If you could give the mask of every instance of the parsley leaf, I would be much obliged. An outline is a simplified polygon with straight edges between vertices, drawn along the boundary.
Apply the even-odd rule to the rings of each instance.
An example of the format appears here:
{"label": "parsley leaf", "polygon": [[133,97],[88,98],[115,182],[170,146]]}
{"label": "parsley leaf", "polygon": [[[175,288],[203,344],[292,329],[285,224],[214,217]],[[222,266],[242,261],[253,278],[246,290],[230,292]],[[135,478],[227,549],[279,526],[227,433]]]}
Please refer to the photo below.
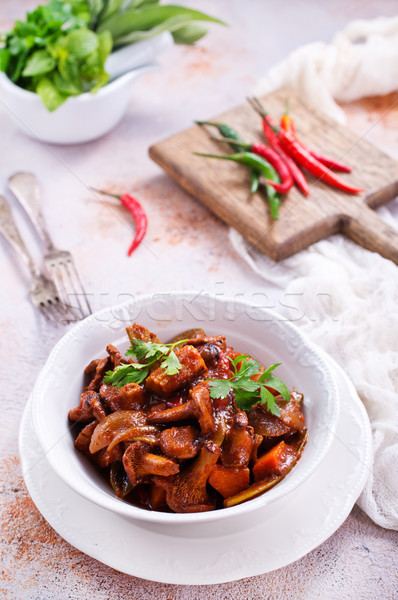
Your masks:
{"label": "parsley leaf", "polygon": [[279,409],[275,401],[275,397],[273,395],[266,387],[262,386],[260,390],[261,403],[266,405],[268,411],[277,416],[279,416]]}
{"label": "parsley leaf", "polygon": [[[269,388],[276,390],[281,394],[284,400],[288,402],[290,399],[290,393],[286,385],[278,378],[273,375],[272,371],[282,363],[274,364],[264,370],[260,364],[248,355],[239,355],[235,358],[230,360],[234,374],[228,379],[213,379],[208,381],[210,389],[210,394],[211,398],[225,398],[232,389],[235,394],[236,405],[244,410],[250,410],[255,404],[260,403],[266,405],[267,410],[273,414],[279,416],[279,408],[272,393]],[[258,376],[256,380],[251,377]]]}
{"label": "parsley leaf", "polygon": [[173,350],[172,350],[161,363],[160,368],[166,369],[165,370],[168,375],[172,375],[176,374],[180,370],[182,366],[177,356]]}
{"label": "parsley leaf", "polygon": [[213,379],[209,381],[210,391],[210,396],[213,398],[225,398],[228,394],[231,388],[231,384],[230,380]]}
{"label": "parsley leaf", "polygon": [[137,363],[133,363],[129,364],[121,364],[112,371],[107,371],[103,380],[105,384],[112,385],[119,388],[129,383],[140,383],[148,376],[149,372],[148,366]]}
{"label": "parsley leaf", "polygon": [[282,396],[284,400],[288,402],[290,399],[290,393],[286,385],[278,378],[274,376],[272,376],[265,382],[267,387],[270,387],[278,391]]}
{"label": "parsley leaf", "polygon": [[117,367],[112,371],[108,371],[104,378],[104,383],[115,386],[119,388],[128,383],[142,383],[149,374],[149,368],[157,362],[161,360],[160,368],[164,370],[167,375],[175,375],[183,367],[173,349],[178,345],[186,342],[188,340],[183,340],[170,344],[161,344],[135,339],[125,354],[136,358],[140,362],[135,362],[121,365]]}

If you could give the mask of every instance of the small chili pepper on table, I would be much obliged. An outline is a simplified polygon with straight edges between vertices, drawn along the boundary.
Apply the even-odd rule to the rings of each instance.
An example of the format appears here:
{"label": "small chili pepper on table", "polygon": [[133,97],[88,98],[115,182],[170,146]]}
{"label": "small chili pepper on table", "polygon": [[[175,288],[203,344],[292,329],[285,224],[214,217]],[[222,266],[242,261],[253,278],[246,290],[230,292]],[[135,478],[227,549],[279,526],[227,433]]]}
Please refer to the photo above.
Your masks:
{"label": "small chili pepper on table", "polygon": [[253,109],[262,117],[262,122],[264,137],[271,147],[282,159],[288,168],[295,182],[301,191],[305,196],[309,196],[309,187],[305,177],[299,168],[291,158],[282,148],[277,133],[277,127],[271,116],[266,112],[257,98],[248,98],[248,100]]}
{"label": "small chili pepper on table", "polygon": [[[279,176],[275,169],[265,160],[262,157],[250,152],[243,152],[230,155],[218,155],[206,153],[202,153],[194,152],[193,155],[232,161],[241,164],[254,170],[262,176],[263,176],[266,182],[271,181],[279,183]],[[276,220],[279,218],[280,196],[272,186],[266,183],[267,194],[269,203],[271,217]]]}
{"label": "small chili pepper on table", "polygon": [[[245,149],[239,144],[234,142],[242,142],[243,140],[236,130],[232,128],[227,124],[210,121],[194,121],[199,125],[206,125],[216,127],[222,136],[229,139],[229,144],[231,148],[237,152],[241,152]],[[258,190],[259,186],[259,174],[255,171],[249,168],[251,181],[250,188],[250,193],[251,195],[255,194]]]}
{"label": "small chili pepper on table", "polygon": [[138,200],[132,196],[126,193],[120,195],[92,188],[96,192],[119,199],[122,204],[131,214],[135,223],[135,235],[127,253],[129,257],[142,241],[145,235],[147,228],[147,216],[142,206]]}
{"label": "small chili pepper on table", "polygon": [[291,116],[286,111],[285,114],[281,117],[280,121],[280,125],[283,130],[291,133],[303,147],[305,147],[312,156],[331,170],[349,173],[353,170],[348,166],[335,160],[316,152],[309,148],[298,139],[296,133],[294,122]]}

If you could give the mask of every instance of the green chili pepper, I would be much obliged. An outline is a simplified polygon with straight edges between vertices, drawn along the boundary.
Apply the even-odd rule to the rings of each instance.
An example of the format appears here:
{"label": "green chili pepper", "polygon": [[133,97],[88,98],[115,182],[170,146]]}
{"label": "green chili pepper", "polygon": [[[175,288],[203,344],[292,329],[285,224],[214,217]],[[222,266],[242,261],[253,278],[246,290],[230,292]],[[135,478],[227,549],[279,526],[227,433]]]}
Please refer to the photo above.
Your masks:
{"label": "green chili pepper", "polygon": [[279,219],[280,195],[271,185],[265,185],[266,190],[268,199],[271,217],[272,219],[277,220]]}
{"label": "green chili pepper", "polygon": [[[228,140],[234,140],[242,142],[245,141],[241,137],[237,132],[237,131],[225,124],[221,123],[214,122],[208,121],[194,121],[199,125],[207,125],[211,126],[216,127],[222,136],[230,139]],[[231,142],[229,143],[230,147],[238,152],[243,152],[244,148],[241,145]]]}
{"label": "green chili pepper", "polygon": [[260,178],[259,173],[250,169],[251,177],[250,193],[251,195],[255,194],[258,190],[260,181]]}
{"label": "green chili pepper", "polygon": [[[217,128],[219,132],[223,137],[238,141],[243,142],[243,138],[239,135],[237,131],[226,124],[222,123],[207,121],[195,121],[199,125],[207,125],[212,126]],[[259,186],[259,176],[257,172],[249,168],[251,181],[250,188],[250,193],[251,195],[255,194],[258,190]],[[230,147],[237,152],[244,152],[245,148],[238,144],[234,144],[233,142],[229,142]]]}
{"label": "green chili pepper", "polygon": [[[242,152],[230,155],[217,155],[205,153],[195,153],[195,155],[200,156],[234,161],[251,169],[268,180],[274,181],[279,183],[280,179],[275,169],[265,160],[259,156],[250,152]],[[271,185],[265,185],[270,209],[271,217],[276,220],[279,218],[280,195]]]}

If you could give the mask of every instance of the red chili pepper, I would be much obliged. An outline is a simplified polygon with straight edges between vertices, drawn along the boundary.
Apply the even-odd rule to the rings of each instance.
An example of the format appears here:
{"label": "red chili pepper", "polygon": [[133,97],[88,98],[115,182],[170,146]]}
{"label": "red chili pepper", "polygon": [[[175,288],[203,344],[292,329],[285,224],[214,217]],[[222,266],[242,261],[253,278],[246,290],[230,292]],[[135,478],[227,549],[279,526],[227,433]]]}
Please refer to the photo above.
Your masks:
{"label": "red chili pepper", "polygon": [[264,183],[273,186],[275,190],[282,194],[286,194],[290,190],[293,185],[293,177],[286,163],[278,153],[273,149],[261,143],[255,143],[251,145],[251,151],[264,158],[274,167],[281,179],[281,184],[267,180]]}
{"label": "red chili pepper", "polygon": [[294,181],[305,196],[309,196],[309,187],[305,177],[293,160],[285,153],[281,146],[276,132],[277,130],[275,123],[272,118],[262,107],[260,103],[257,99],[253,98],[248,100],[252,107],[259,113],[262,118],[262,124],[264,136],[267,141],[273,150],[277,152],[288,168]]}
{"label": "red chili pepper", "polygon": [[91,188],[95,191],[110,196],[118,198],[124,207],[129,211],[133,218],[135,223],[135,236],[128,250],[128,256],[131,256],[132,253],[142,241],[145,235],[147,228],[147,216],[139,201],[128,194],[124,194],[120,195],[111,193],[93,188]]}
{"label": "red chili pepper", "polygon": [[293,120],[289,114],[285,113],[281,118],[280,122],[281,128],[285,131],[289,132],[294,135],[301,145],[306,148],[311,155],[316,159],[327,167],[333,170],[337,171],[350,173],[352,170],[350,167],[342,163],[340,163],[328,157],[322,155],[314,151],[309,148],[298,139],[296,134],[295,127]]}
{"label": "red chili pepper", "polygon": [[127,208],[133,217],[136,227],[135,236],[132,242],[128,251],[128,256],[131,256],[132,253],[142,241],[145,235],[147,228],[147,216],[138,200],[128,194],[124,194],[120,196],[121,203]]}
{"label": "red chili pepper", "polygon": [[349,185],[337,177],[324,165],[314,158],[306,148],[300,144],[291,132],[280,129],[279,132],[279,139],[283,149],[298,163],[313,175],[326,183],[346,192],[355,194],[363,191],[364,190]]}
{"label": "red chili pepper", "polygon": [[323,164],[330,169],[336,171],[350,173],[352,172],[352,169],[348,166],[342,163],[340,163],[334,160],[324,156],[310,149],[310,154],[317,160]]}
{"label": "red chili pepper", "polygon": [[309,196],[309,187],[306,178],[298,167],[290,157],[286,154],[281,146],[277,135],[274,129],[274,123],[272,119],[269,115],[264,114],[262,122],[264,135],[270,145],[279,155],[285,163],[289,170],[295,182],[301,191],[305,196]]}
{"label": "red chili pepper", "polygon": [[[273,149],[266,145],[261,143],[250,144],[242,141],[239,142],[241,148],[250,152],[252,152],[266,159],[276,171],[281,179],[281,183],[274,182],[266,178],[263,183],[271,186],[277,191],[282,194],[286,194],[290,190],[293,185],[293,178],[286,164],[278,154]],[[231,145],[233,141],[232,139],[225,137],[222,138],[212,137],[213,140],[227,143]]]}

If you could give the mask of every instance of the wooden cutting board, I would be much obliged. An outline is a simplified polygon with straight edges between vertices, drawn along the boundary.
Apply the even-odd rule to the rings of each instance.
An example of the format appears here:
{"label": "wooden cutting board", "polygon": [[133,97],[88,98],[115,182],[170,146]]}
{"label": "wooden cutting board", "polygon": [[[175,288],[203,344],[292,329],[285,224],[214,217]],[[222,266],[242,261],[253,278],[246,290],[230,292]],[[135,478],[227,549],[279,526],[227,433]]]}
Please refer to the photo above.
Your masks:
{"label": "wooden cutting board", "polygon": [[[367,249],[377,252],[398,264],[398,233],[390,227],[372,210],[386,203],[398,195],[398,163],[349,129],[338,124],[314,108],[304,104],[293,91],[281,90],[260,99],[266,109],[277,121],[283,113],[288,99],[291,113],[295,121],[298,136],[308,146],[349,165],[354,172],[340,175],[350,184],[365,189],[363,193],[355,196],[341,192],[316,180],[309,175],[310,195],[305,199],[295,187],[283,198],[278,222],[271,219],[264,192],[260,192],[249,198],[249,177],[245,168],[232,162],[194,156],[193,151],[223,154],[232,152],[227,145],[211,141],[208,134],[210,130],[196,125],[152,146],[149,150],[150,157],[186,190],[201,201],[221,219],[236,229],[251,243],[274,260],[279,261],[334,233],[341,232]],[[262,141],[261,119],[248,104],[209,119],[213,121],[224,122],[237,129],[246,142]],[[219,134],[211,128],[213,136]]]}

